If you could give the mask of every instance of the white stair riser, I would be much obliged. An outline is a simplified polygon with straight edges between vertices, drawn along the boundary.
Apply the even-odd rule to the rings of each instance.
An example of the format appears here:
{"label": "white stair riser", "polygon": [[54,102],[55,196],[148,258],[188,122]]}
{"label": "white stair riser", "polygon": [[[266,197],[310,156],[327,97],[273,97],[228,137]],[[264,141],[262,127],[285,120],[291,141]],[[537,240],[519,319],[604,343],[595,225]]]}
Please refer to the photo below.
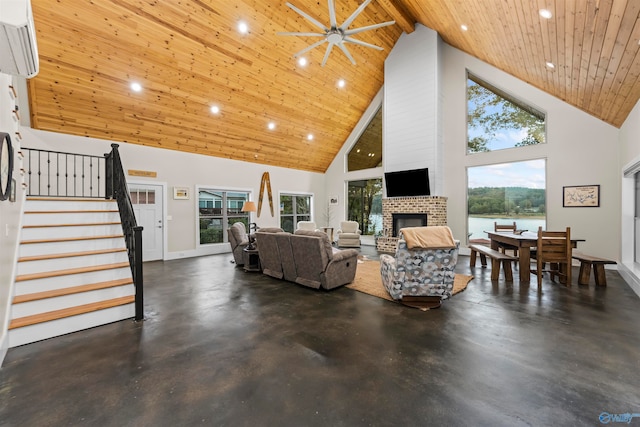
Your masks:
{"label": "white stair riser", "polygon": [[78,224],[114,222],[120,222],[119,212],[74,212],[70,213],[25,213],[23,219],[23,225],[47,225],[70,224]]}
{"label": "white stair riser", "polygon": [[135,314],[135,308],[134,304],[128,304],[122,306],[114,307],[85,314],[15,329],[9,331],[9,347],[14,347],[86,329],[126,319],[132,319]]}
{"label": "white stair riser", "polygon": [[25,206],[25,211],[43,211],[66,210],[117,210],[118,208],[116,201],[84,200],[86,201],[78,200],[64,200],[52,199],[51,201],[47,200],[31,200],[27,199]]}
{"label": "white stair riser", "polygon": [[68,275],[16,282],[15,289],[15,295],[21,295],[60,289],[70,287],[127,278],[129,279],[132,277],[131,270],[128,266],[122,268]]}
{"label": "white stair riser", "polygon": [[47,272],[63,269],[77,268],[89,266],[110,264],[124,262],[128,262],[128,256],[125,250],[120,252],[79,256],[23,262],[18,263],[17,275],[29,274]]}
{"label": "white stair riser", "polygon": [[118,238],[99,239],[95,239],[76,241],[49,243],[25,244],[21,244],[19,252],[21,257],[42,255],[74,252],[116,248],[122,248],[127,247],[123,236]]}
{"label": "white stair riser", "polygon": [[121,297],[135,295],[135,289],[133,284],[125,286],[121,286],[69,295],[22,303],[13,305],[12,308],[11,318],[14,319],[46,312],[68,308]]}
{"label": "white stair riser", "polygon": [[110,235],[117,235],[123,233],[122,227],[119,223],[117,224],[83,226],[59,227],[48,227],[26,228],[22,230],[21,240],[26,241],[40,239],[44,238],[49,239],[59,239],[79,237],[88,237]]}

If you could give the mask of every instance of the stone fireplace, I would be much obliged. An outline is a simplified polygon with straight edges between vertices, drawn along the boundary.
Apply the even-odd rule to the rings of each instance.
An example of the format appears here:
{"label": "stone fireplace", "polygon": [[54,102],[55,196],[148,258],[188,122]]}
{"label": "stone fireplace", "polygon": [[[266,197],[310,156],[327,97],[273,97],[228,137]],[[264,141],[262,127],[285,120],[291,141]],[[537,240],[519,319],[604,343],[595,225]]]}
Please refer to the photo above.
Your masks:
{"label": "stone fireplace", "polygon": [[405,219],[400,224],[396,221],[396,228],[422,225],[422,217],[429,226],[447,225],[447,198],[438,196],[420,196],[416,197],[402,197],[386,198],[382,200],[383,228],[383,235],[377,239],[376,247],[379,252],[395,253],[398,239],[394,232],[394,213],[397,219]]}

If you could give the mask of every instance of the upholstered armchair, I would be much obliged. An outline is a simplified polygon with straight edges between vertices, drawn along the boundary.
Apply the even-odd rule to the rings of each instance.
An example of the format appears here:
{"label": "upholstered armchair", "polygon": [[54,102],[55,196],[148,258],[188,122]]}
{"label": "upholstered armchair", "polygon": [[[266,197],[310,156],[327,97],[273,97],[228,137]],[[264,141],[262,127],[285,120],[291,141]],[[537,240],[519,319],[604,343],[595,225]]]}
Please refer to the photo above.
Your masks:
{"label": "upholstered armchair", "polygon": [[237,222],[228,228],[228,238],[236,265],[241,266],[244,264],[243,257],[243,250],[249,243],[249,237],[247,233],[245,224],[241,222]]}
{"label": "upholstered armchair", "polygon": [[382,283],[393,299],[401,300],[405,297],[438,297],[441,301],[449,298],[452,293],[455,275],[454,271],[458,257],[459,241],[454,240],[449,227],[443,226],[435,227],[411,227],[426,236],[436,234],[441,234],[430,240],[409,241],[409,245],[405,235],[408,229],[402,229],[395,256],[384,254],[380,255]]}
{"label": "upholstered armchair", "polygon": [[340,224],[340,229],[337,230],[337,238],[338,236],[337,245],[339,247],[360,247],[361,245],[360,238],[361,234],[361,230],[359,228],[359,223],[355,221],[342,221]]}
{"label": "upholstered armchair", "polygon": [[317,227],[315,222],[313,221],[299,221],[296,226],[296,230],[320,231]]}

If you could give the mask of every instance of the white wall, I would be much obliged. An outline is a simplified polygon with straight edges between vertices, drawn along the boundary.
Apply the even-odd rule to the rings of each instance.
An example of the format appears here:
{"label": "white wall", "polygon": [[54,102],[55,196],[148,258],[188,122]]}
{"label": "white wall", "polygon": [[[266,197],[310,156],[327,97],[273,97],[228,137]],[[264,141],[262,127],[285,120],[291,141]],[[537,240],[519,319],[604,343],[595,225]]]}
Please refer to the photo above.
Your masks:
{"label": "white wall", "polygon": [[[21,185],[22,181],[19,171],[21,163],[17,154],[21,146],[20,141],[16,138],[15,133],[20,127],[19,123],[13,118],[12,111],[15,107],[17,100],[13,98],[9,89],[9,85],[18,86],[12,81],[16,78],[0,73],[0,131],[8,133],[11,139],[14,153],[14,168],[12,177],[16,180],[17,185],[16,192],[16,202],[0,201],[0,364],[2,363],[8,347],[8,338],[7,329],[10,319],[10,309],[12,297],[12,288],[16,272],[18,243],[20,235],[20,222],[23,206],[24,193]],[[26,96],[26,94],[18,94],[18,96]]]}
{"label": "white wall", "polygon": [[640,224],[636,225],[636,219],[635,204],[636,192],[634,174],[640,172],[640,101],[629,115],[620,130],[620,153],[619,176],[621,183],[621,197],[622,201],[621,208],[621,258],[618,270],[639,296],[640,294],[640,266],[635,261],[635,241],[640,233]]}
{"label": "white wall", "polygon": [[440,95],[440,54],[442,47],[438,33],[417,23],[414,32],[410,34],[403,33],[385,61],[385,74],[383,124],[383,165],[386,172],[425,168],[429,168],[429,176],[432,195],[441,195],[442,185],[440,155],[442,142],[439,119],[442,99]]}
{"label": "white wall", "polygon": [[[279,194],[283,192],[313,194],[316,200],[325,200],[324,175],[320,174],[201,155],[148,147],[134,144],[118,143],[125,173],[130,169],[157,172],[157,178],[146,178],[129,175],[128,180],[138,182],[165,183],[169,193],[164,198],[167,202],[167,214],[173,219],[165,222],[168,236],[168,244],[164,259],[169,259],[218,253],[229,252],[230,248],[228,244],[198,246],[196,238],[197,234],[197,196],[194,191],[196,186],[248,191],[252,200],[258,201],[261,178],[264,172],[269,172],[274,204],[274,217],[271,216],[265,190],[260,218],[253,214],[251,220],[262,227],[279,226]],[[23,146],[27,147],[95,155],[101,155],[110,151],[111,141],[25,129]],[[173,200],[173,186],[190,188],[191,196],[189,200]],[[322,218],[321,206],[314,202],[314,218]]]}

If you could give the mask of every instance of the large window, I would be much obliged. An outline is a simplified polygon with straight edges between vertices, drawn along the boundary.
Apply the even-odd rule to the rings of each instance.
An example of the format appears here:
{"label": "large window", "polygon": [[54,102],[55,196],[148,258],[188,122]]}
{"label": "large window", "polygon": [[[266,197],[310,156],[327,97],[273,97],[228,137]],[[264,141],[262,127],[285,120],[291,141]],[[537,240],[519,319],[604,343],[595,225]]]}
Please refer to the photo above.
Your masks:
{"label": "large window", "polygon": [[382,179],[376,177],[375,179],[352,181],[348,182],[348,219],[359,223],[360,229],[364,235],[375,235],[382,231]]}
{"label": "large window", "polygon": [[198,193],[199,211],[199,244],[225,243],[228,242],[227,231],[228,227],[236,222],[243,222],[248,230],[249,218],[248,213],[242,212],[241,210],[243,203],[249,199],[249,193],[212,189],[201,188]]}
{"label": "large window", "polygon": [[535,160],[471,167],[467,168],[468,182],[468,233],[470,241],[487,239],[486,231],[493,231],[495,222],[502,224],[509,224],[515,221],[518,229],[537,232],[539,225],[546,229],[546,161],[542,159]]}
{"label": "large window", "polygon": [[311,208],[312,196],[308,195],[284,194],[280,194],[280,227],[285,231],[294,233],[298,221],[311,221]]}
{"label": "large window", "polygon": [[348,154],[347,159],[347,171],[354,171],[372,168],[380,167],[382,163],[382,109],[380,107]]}
{"label": "large window", "polygon": [[467,86],[468,128],[467,135],[467,149],[468,153],[486,152],[515,147],[520,147],[545,143],[546,131],[546,122],[544,113],[471,74],[468,73]]}

